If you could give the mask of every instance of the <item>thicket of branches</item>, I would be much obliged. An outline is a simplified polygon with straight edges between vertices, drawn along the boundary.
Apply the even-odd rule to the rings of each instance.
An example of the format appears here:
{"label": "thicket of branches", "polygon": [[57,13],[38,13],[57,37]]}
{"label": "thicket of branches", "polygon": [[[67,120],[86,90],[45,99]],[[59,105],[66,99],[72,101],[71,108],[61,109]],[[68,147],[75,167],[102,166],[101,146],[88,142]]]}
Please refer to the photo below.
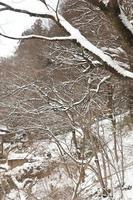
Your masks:
{"label": "thicket of branches", "polygon": [[[100,184],[103,196],[112,196],[114,191],[113,184],[117,177],[121,192],[124,185],[124,167],[122,137],[122,126],[124,126],[124,121],[122,118],[119,127],[116,120],[117,116],[129,112],[125,122],[131,127],[133,117],[132,74],[132,45],[133,43],[132,30],[131,2],[111,0],[104,4],[105,1],[78,0],[74,2],[68,0],[63,3],[60,10],[58,6],[54,12],[48,4],[48,14],[38,14],[14,8],[0,1],[1,11],[10,10],[27,14],[39,18],[35,23],[31,29],[25,31],[20,38],[15,38],[15,36],[8,36],[1,33],[4,37],[20,39],[20,44],[13,57],[1,60],[0,68],[1,70],[0,79],[1,83],[0,90],[1,95],[0,100],[0,121],[10,127],[13,132],[22,129],[27,131],[31,140],[43,138],[53,138],[57,144],[62,155],[66,154],[79,169],[79,174],[71,200],[78,198],[80,185],[85,181],[85,173],[87,169],[91,170]],[[56,137],[57,136],[72,131],[72,142],[75,153],[65,151]],[[108,144],[108,133],[100,132],[100,120],[109,119],[112,127],[111,138],[113,142],[113,151]],[[56,22],[54,25],[50,20],[50,30],[44,27],[43,18],[49,18]],[[82,136],[80,139],[76,136],[78,131]],[[123,20],[122,16],[126,17],[126,26]],[[65,19],[58,14],[62,12]],[[89,149],[89,157],[87,154]],[[70,24],[67,24],[69,20]],[[84,35],[83,37],[80,32]]]}

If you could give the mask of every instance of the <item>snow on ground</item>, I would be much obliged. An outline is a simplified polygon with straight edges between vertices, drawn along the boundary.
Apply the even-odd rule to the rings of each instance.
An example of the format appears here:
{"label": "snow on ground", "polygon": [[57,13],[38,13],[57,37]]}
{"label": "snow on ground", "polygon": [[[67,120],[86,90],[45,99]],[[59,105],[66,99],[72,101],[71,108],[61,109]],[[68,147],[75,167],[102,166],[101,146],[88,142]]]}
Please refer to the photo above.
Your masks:
{"label": "snow on ground", "polygon": [[[63,168],[59,168],[61,169],[57,169],[53,170],[52,174],[47,177],[43,178],[39,180],[38,180],[37,184],[34,185],[32,190],[32,194],[34,194],[34,196],[39,197],[41,198],[39,199],[45,199],[45,198],[47,199],[50,194],[53,195],[57,193],[62,190],[62,191],[66,189],[65,188],[71,187],[73,186],[72,181],[68,176],[68,175]],[[63,198],[63,193],[62,195],[62,200]]]}
{"label": "snow on ground", "polygon": [[[72,141],[72,132],[62,135],[56,136],[57,141],[53,140],[55,139],[47,140],[49,139],[37,141],[24,152],[23,152],[21,157],[25,155],[29,162],[22,165],[12,169],[8,168],[7,164],[1,166],[5,167],[6,172],[1,171],[7,176],[14,177],[14,181],[19,189],[19,192],[13,188],[10,191],[5,200],[11,199],[20,200],[18,193],[21,193],[22,200],[27,200],[26,193],[29,186],[24,187],[24,184],[27,178],[28,178],[26,174],[29,173],[32,178],[33,187],[32,187],[31,192],[33,196],[41,200],[48,199],[53,199],[58,196],[58,200],[70,200],[76,187],[76,183],[78,182],[79,168],[73,160],[69,157],[67,153],[71,153],[72,157],[74,152]],[[125,126],[124,128],[122,127],[121,133],[123,136],[124,160],[125,178],[125,184],[123,188],[123,197],[120,197],[120,188],[118,187],[119,183],[115,174],[113,176],[114,180],[113,185],[114,190],[113,191],[114,196],[111,200],[133,200],[133,136],[131,127]],[[92,171],[88,165],[85,171],[85,180],[79,185],[78,190],[79,195],[82,199],[86,198],[86,200],[110,200],[110,198],[103,198],[99,195],[101,194],[100,186],[95,175]],[[102,137],[104,136],[108,142],[108,148],[113,151],[112,133],[111,120],[107,119],[103,119],[98,123],[94,124],[92,128],[96,134],[99,127],[99,132]],[[116,116],[118,133],[121,126],[119,123],[120,119],[124,119],[128,113]],[[63,149],[67,152],[63,158],[58,146],[58,141]],[[114,165],[118,171],[121,164],[121,160],[119,160],[118,163],[114,163]],[[19,157],[17,153],[10,153],[10,157],[14,158]],[[77,137],[82,138],[82,132],[80,129],[78,133],[76,131]],[[95,161],[93,158],[91,161],[92,166],[95,166]],[[112,167],[111,173],[115,173],[115,171]],[[119,137],[118,138],[118,142],[120,142]],[[69,167],[69,173],[67,167]],[[109,155],[110,159],[112,157]],[[120,156],[120,150],[119,153]],[[23,178],[26,177],[26,179]]]}
{"label": "snow on ground", "polygon": [[7,135],[5,134],[9,133],[8,127],[7,127],[4,125],[0,125],[0,135]]}
{"label": "snow on ground", "polygon": [[8,160],[16,160],[23,159],[27,158],[28,154],[29,153],[15,153],[11,152],[8,156]]}

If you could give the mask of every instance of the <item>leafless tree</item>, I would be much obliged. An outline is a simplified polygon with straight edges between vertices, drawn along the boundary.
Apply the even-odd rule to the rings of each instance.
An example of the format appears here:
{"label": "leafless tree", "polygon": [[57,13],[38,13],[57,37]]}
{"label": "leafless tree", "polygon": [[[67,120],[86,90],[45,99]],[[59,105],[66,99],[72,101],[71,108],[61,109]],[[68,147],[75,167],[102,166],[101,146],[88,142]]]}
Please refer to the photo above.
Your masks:
{"label": "leafless tree", "polygon": [[[90,0],[71,2],[66,0],[62,8],[62,15],[60,15],[60,11],[58,7],[54,9],[44,1],[39,0],[46,8],[43,14],[13,7],[1,1],[0,0],[1,12],[8,10],[16,13],[21,13],[33,17],[51,20],[56,24],[52,26],[54,32],[49,33],[45,31],[30,33],[30,30],[21,36],[17,37],[4,34],[1,31],[0,35],[7,38],[21,40],[21,46],[16,54],[16,58],[21,60],[20,66],[16,69],[21,73],[15,77],[16,72],[12,71],[16,80],[13,88],[8,88],[8,94],[3,95],[4,99],[9,96],[11,101],[8,100],[8,111],[14,122],[25,128],[32,130],[38,129],[46,132],[47,137],[53,138],[59,149],[61,156],[66,155],[75,163],[79,170],[79,175],[76,181],[75,188],[72,196],[72,200],[76,199],[80,191],[79,186],[84,182],[86,169],[92,170],[99,182],[104,197],[110,194],[114,190],[110,189],[108,177],[113,177],[111,168],[116,176],[122,190],[123,179],[122,181],[120,175],[121,168],[116,167],[121,167],[118,162],[120,152],[117,137],[116,119],[114,115],[118,114],[120,110],[115,104],[113,97],[119,97],[119,94],[114,93],[112,83],[115,79],[115,84],[122,88],[121,78],[128,86],[129,91],[131,91],[131,86],[133,75],[131,66],[132,60],[132,48],[133,42],[132,38],[133,28],[130,22],[130,17],[124,14],[131,11],[123,9],[129,7],[125,1],[118,1],[114,0],[106,1]],[[64,121],[71,127],[72,133],[72,142],[75,149],[75,152],[65,150],[58,139],[55,135],[55,128],[60,129],[56,126],[52,129],[52,123],[56,123],[55,119],[57,115],[60,122]],[[30,75],[31,69],[26,68],[27,71],[19,71],[19,67],[22,68],[25,61],[18,57],[22,54],[21,49],[25,40],[35,39],[35,43],[26,43],[34,48],[33,56],[40,52],[36,60],[29,54],[25,53],[24,56],[34,69]],[[101,120],[109,115],[113,126],[112,132],[114,145],[114,152],[109,148],[104,131],[101,135],[99,124]],[[35,72],[37,65],[44,67],[40,59],[43,59],[42,52],[46,48],[40,45],[42,41],[53,42],[49,50],[49,54],[52,58],[45,64],[51,66],[55,66],[51,69],[45,70],[39,69],[41,73]],[[130,92],[129,102],[130,111],[132,114],[132,96]],[[106,30],[102,30],[105,24],[106,24],[110,23]],[[5,106],[7,110],[7,103],[2,101],[2,108]],[[112,30],[113,34],[110,36],[106,35]],[[40,78],[42,72],[48,74]],[[42,49],[35,46],[38,42]],[[97,127],[94,132],[94,127],[98,121]],[[46,123],[46,115],[50,120]],[[86,155],[88,151],[89,147],[89,159]],[[69,167],[65,165],[69,174]],[[14,102],[14,95],[17,100],[17,102]],[[78,132],[81,136],[80,140],[78,137]],[[89,16],[91,16],[90,20],[88,21]],[[120,83],[116,84],[119,79]],[[111,48],[111,43],[114,46]],[[89,25],[90,33],[88,30]],[[104,37],[101,39],[102,34]],[[115,37],[118,35],[117,40]],[[121,41],[121,47],[119,47]],[[28,75],[26,78],[26,72]],[[62,16],[64,14],[65,18]]]}

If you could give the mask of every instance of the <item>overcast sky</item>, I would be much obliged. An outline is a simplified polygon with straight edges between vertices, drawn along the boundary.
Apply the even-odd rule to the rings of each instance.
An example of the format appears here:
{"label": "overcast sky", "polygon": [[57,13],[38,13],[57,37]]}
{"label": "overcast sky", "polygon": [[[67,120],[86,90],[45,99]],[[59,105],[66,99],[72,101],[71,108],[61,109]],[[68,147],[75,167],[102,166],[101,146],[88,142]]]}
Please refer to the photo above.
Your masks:
{"label": "overcast sky", "polygon": [[[0,12],[0,32],[13,36],[20,36],[24,30],[25,30],[31,27],[31,26],[34,22],[35,18],[31,18],[28,16],[23,14],[19,14],[8,11],[3,11],[5,12]],[[20,8],[26,9],[31,11],[40,12],[38,13],[42,12],[43,13],[45,9],[45,6],[38,0],[0,0],[0,2],[7,3],[15,7]],[[12,55],[15,49],[16,47],[17,49],[17,41],[4,38],[0,36],[0,56],[3,57]],[[51,4],[55,6],[57,0],[48,0]]]}

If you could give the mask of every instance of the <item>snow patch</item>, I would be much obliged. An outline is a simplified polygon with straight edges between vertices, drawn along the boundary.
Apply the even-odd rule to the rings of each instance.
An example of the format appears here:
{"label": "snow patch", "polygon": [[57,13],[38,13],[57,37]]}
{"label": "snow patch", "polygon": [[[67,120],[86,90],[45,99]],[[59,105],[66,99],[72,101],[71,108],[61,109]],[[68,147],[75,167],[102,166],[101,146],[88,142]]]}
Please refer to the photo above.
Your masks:
{"label": "snow patch", "polygon": [[108,5],[109,1],[110,0],[101,0],[98,2],[102,2],[106,7]]}

